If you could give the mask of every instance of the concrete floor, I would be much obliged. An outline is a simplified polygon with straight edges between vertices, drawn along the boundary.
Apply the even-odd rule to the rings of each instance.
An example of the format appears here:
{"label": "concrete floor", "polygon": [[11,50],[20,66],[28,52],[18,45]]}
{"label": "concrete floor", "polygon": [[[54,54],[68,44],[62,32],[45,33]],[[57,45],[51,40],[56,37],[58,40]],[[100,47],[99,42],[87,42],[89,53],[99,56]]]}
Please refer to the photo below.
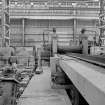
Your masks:
{"label": "concrete floor", "polygon": [[17,105],[71,105],[70,101],[65,91],[66,90],[60,89],[52,89],[51,87],[50,72],[50,68],[46,67],[43,67],[43,71],[44,71],[43,73],[39,75],[35,75],[32,79],[24,92],[19,101],[19,104]]}

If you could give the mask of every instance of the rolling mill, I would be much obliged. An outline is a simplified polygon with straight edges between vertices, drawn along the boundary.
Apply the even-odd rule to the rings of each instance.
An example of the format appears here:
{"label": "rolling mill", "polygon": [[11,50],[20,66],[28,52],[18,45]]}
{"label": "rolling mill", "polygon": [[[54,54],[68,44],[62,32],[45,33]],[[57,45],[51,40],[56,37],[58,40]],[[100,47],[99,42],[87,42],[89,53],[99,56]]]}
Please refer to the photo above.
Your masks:
{"label": "rolling mill", "polygon": [[0,105],[105,105],[105,20],[105,9],[105,0],[0,0]]}

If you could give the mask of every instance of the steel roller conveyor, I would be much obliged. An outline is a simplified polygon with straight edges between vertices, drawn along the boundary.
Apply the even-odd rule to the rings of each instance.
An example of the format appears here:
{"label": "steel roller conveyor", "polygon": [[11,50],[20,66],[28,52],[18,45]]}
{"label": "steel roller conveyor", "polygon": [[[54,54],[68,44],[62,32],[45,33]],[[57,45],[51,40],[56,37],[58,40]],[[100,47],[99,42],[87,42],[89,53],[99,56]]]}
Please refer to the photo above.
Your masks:
{"label": "steel roller conveyor", "polygon": [[83,61],[85,61],[99,66],[104,67],[105,67],[105,57],[100,55],[101,56],[95,56],[82,54],[73,53],[72,53],[65,54],[69,57],[71,57],[79,59]]}
{"label": "steel roller conveyor", "polygon": [[[61,56],[59,60],[59,64],[60,66],[69,78],[73,83],[75,86],[86,100],[89,104],[90,105],[105,105],[105,74],[103,73],[101,73],[95,70],[96,69],[92,67],[87,65],[83,65],[85,64],[81,62],[77,62],[79,61],[73,58],[74,57]],[[100,67],[99,67],[100,69],[102,68]]]}

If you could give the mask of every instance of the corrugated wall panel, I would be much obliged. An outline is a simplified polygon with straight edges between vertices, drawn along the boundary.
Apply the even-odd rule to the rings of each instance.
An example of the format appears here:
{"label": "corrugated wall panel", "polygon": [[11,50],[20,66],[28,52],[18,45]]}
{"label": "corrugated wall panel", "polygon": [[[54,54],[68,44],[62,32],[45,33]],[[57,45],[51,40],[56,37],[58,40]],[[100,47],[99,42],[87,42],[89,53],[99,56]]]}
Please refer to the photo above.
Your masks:
{"label": "corrugated wall panel", "polygon": [[73,34],[72,26],[71,28],[66,27],[68,28],[56,28],[57,35],[58,34]]}
{"label": "corrugated wall panel", "polygon": [[[43,41],[43,32],[45,32],[45,34],[47,34],[48,34],[49,33],[44,31],[50,29],[51,30],[52,30],[54,26],[56,28],[56,32],[57,36],[61,35],[62,36],[68,37],[73,34],[72,25],[73,24],[72,20],[24,20],[26,21],[25,26],[25,41],[26,39],[25,44],[27,42],[27,44],[29,43],[31,46],[31,43],[35,43],[33,42],[31,41],[36,41],[36,42],[36,43],[40,43],[41,42],[37,42],[38,41]],[[50,30],[49,35],[50,38],[52,36],[52,32]],[[48,39],[47,35],[46,36],[45,40],[46,38],[48,41]],[[26,41],[30,41],[30,42],[28,42]]]}
{"label": "corrugated wall panel", "polygon": [[43,34],[43,31],[48,28],[34,28],[30,26],[31,27],[26,27],[25,32],[25,33],[29,35],[30,34]]}
{"label": "corrugated wall panel", "polygon": [[22,19],[11,19],[10,30],[10,38],[11,38],[10,42],[12,46],[22,46]]}
{"label": "corrugated wall panel", "polygon": [[43,44],[43,43],[39,41],[40,42],[27,42],[26,41],[25,46],[32,46],[36,45],[37,47]]}
{"label": "corrugated wall panel", "polygon": [[10,45],[13,46],[22,46],[22,43],[12,42],[10,42]]}
{"label": "corrugated wall panel", "polygon": [[27,19],[25,21],[25,25],[27,26],[31,26],[44,27],[49,25],[49,20],[33,20],[29,19],[31,20]]}
{"label": "corrugated wall panel", "polygon": [[[99,33],[99,29],[96,28],[97,21],[95,20],[77,20],[77,35],[80,35],[81,33],[82,28],[83,29],[95,31],[96,31],[98,35]],[[87,31],[84,33],[88,35],[86,36],[91,35],[96,33]]]}
{"label": "corrugated wall panel", "polygon": [[[45,32],[45,34],[48,34],[48,32],[45,32],[45,30],[50,29],[50,30],[53,29],[55,27],[56,28],[56,33],[58,37],[58,42],[61,45],[62,44],[62,45],[69,45],[69,41],[73,39],[73,20],[72,19],[71,20],[31,20],[31,19],[25,19],[25,33],[24,34],[26,35],[24,37],[25,37],[25,44],[27,46],[39,45],[40,43],[42,43],[43,40],[43,32]],[[16,43],[15,45],[22,45],[22,38],[23,38],[23,34],[22,34],[22,19],[19,20],[19,19],[13,19],[13,20],[11,20],[11,37],[14,41],[10,43]],[[82,33],[80,32],[82,28],[90,29],[91,30],[92,29],[92,30],[95,30],[94,26],[95,26],[95,25],[97,22],[95,20],[76,20],[77,23],[76,23],[76,27],[78,28],[76,29],[76,34],[75,37],[76,37],[76,35],[79,36]],[[52,32],[49,32],[49,37],[51,37],[54,34]],[[46,40],[48,40],[48,36],[47,35],[45,37]],[[87,33],[87,34],[90,34],[90,33]],[[19,43],[20,40],[20,43]],[[99,31],[98,31],[99,32]],[[15,39],[15,40],[14,40]]]}
{"label": "corrugated wall panel", "polygon": [[58,45],[61,46],[69,46],[71,44],[68,43],[58,42]]}
{"label": "corrugated wall panel", "polygon": [[[43,35],[25,35],[25,40],[28,41],[43,41]],[[44,36],[45,40],[48,40],[48,36],[46,35]]]}
{"label": "corrugated wall panel", "polygon": [[51,20],[50,22],[50,26],[54,27],[55,25],[55,27],[57,26],[66,27],[64,26],[68,27],[66,26],[72,26],[73,25],[73,21],[71,20]]}

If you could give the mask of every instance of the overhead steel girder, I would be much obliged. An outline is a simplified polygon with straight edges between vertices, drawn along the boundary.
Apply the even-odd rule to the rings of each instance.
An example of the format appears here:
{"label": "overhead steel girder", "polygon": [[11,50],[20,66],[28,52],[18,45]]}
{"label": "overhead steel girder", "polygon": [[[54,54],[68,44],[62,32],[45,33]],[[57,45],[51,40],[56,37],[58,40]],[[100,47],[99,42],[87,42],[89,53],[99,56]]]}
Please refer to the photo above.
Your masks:
{"label": "overhead steel girder", "polygon": [[91,67],[85,65],[75,60],[72,59],[74,58],[66,57],[66,60],[63,56],[61,60],[59,60],[59,63],[64,72],[66,73],[69,78],[73,83],[79,91],[87,101],[89,104],[90,105],[105,105],[105,74],[103,74],[95,70],[95,67],[94,69]]}
{"label": "overhead steel girder", "polygon": [[[60,1],[73,2],[98,2],[100,1],[90,0],[49,0],[52,1]],[[13,2],[18,1],[24,1],[22,2],[27,1],[32,2],[39,1],[39,2],[43,1],[41,2],[46,1],[50,1],[48,0],[9,0]],[[0,0],[0,1],[1,1],[2,0]]]}

